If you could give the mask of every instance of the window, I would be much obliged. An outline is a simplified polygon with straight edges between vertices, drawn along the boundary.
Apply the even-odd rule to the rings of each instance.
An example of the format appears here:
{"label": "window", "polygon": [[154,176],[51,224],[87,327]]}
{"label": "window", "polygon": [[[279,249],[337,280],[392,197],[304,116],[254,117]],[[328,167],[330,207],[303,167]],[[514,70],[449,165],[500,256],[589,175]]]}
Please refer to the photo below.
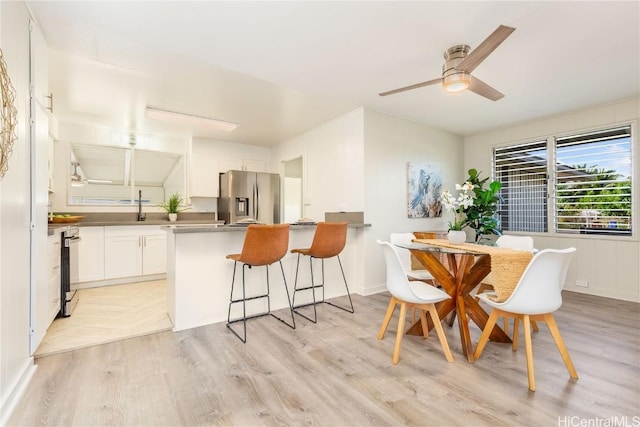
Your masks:
{"label": "window", "polygon": [[631,234],[631,140],[630,125],[625,127],[566,137],[556,138],[555,199],[555,227],[558,232],[577,232],[596,234]]}
{"label": "window", "polygon": [[502,199],[498,212],[503,230],[533,232],[547,232],[547,170],[548,158],[546,141],[535,142],[500,148],[495,148],[493,154],[493,170],[494,178],[502,183],[501,195]]}
{"label": "window", "polygon": [[[547,232],[551,221],[556,232],[565,233],[631,235],[632,179],[631,126],[615,128],[561,137],[551,137],[545,140],[497,148],[493,149],[493,174],[503,185],[501,193],[503,199],[498,213],[504,231]],[[551,186],[553,197],[548,197],[548,190]]]}

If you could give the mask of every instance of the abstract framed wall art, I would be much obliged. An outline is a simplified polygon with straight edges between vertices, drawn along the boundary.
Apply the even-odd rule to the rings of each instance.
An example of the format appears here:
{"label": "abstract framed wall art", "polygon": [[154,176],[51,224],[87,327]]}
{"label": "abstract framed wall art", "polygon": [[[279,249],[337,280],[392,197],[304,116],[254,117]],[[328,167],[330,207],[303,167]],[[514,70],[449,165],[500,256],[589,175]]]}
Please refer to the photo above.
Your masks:
{"label": "abstract framed wall art", "polygon": [[440,198],[442,187],[442,177],[440,167],[436,165],[409,162],[407,166],[407,212],[408,218],[428,218],[441,217],[442,213],[442,208]]}

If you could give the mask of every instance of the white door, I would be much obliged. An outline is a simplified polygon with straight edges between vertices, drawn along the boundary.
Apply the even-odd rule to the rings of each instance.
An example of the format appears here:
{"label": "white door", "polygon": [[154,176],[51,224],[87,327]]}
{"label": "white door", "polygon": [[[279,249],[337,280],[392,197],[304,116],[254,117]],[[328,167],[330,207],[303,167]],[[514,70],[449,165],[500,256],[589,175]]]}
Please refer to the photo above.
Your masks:
{"label": "white door", "polygon": [[284,223],[292,223],[302,218],[302,179],[298,178],[284,177]]}

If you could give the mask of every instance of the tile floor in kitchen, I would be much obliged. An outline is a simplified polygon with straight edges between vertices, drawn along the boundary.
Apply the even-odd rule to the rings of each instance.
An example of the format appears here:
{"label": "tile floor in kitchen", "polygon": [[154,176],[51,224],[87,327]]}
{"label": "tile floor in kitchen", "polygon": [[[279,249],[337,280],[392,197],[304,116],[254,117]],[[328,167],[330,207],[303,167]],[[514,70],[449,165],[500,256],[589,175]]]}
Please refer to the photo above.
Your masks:
{"label": "tile floor in kitchen", "polygon": [[34,354],[35,358],[62,352],[172,329],[172,324],[167,314],[166,280],[150,281],[83,289],[79,290],[79,301],[70,317],[54,319],[42,342]]}

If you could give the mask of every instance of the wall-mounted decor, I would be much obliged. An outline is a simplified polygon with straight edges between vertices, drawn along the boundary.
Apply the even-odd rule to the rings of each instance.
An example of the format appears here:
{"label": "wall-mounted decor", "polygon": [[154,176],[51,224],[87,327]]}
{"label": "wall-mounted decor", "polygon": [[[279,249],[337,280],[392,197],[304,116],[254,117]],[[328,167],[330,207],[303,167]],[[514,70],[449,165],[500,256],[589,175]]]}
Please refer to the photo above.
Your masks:
{"label": "wall-mounted decor", "polygon": [[407,187],[408,191],[407,208],[407,213],[409,218],[424,218],[441,217],[442,213],[442,208],[440,198],[442,184],[441,171],[439,167],[434,165],[415,163],[408,163],[407,172]]}
{"label": "wall-mounted decor", "polygon": [[9,76],[1,48],[0,50],[0,99],[2,107],[1,116],[1,121],[2,127],[0,133],[0,181],[3,177],[8,169],[8,161],[12,151],[12,147],[13,143],[17,137],[15,133],[15,129],[17,121],[17,110],[15,104],[15,90],[12,85]]}

